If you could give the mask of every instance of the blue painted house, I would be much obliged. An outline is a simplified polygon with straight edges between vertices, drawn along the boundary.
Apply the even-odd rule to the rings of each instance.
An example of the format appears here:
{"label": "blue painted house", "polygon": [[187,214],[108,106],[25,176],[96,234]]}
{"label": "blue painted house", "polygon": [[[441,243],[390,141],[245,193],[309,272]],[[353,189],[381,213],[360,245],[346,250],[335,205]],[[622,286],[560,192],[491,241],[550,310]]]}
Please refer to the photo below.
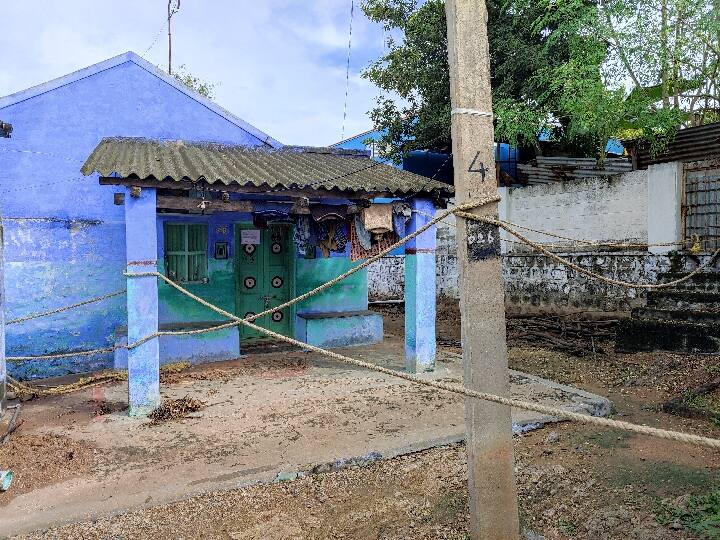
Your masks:
{"label": "blue painted house", "polygon": [[[367,152],[288,147],[191,90],[130,52],[60,78],[0,99],[0,118],[13,125],[12,137],[0,139],[0,202],[5,226],[6,352],[8,357],[69,354],[59,359],[10,362],[9,373],[22,377],[40,377],[131,365],[142,357],[144,369],[175,360],[209,361],[237,358],[241,348],[261,338],[256,333],[237,327],[189,336],[162,336],[134,355],[121,347],[151,330],[204,330],[226,319],[198,305],[160,280],[153,288],[142,279],[124,277],[127,268],[152,268],[223,309],[242,316],[273,307],[352,268],[349,242],[326,250],[314,246],[301,254],[296,241],[297,215],[332,209],[348,222],[351,211],[379,197],[405,197],[411,205],[434,211],[431,200],[451,195],[448,186],[383,165],[374,167]],[[382,318],[367,309],[367,273],[361,271],[327,291],[260,322],[280,332],[324,347],[373,342],[382,338]],[[13,324],[12,320],[124,289],[127,293],[51,316]],[[120,345],[116,352],[82,356],[74,352]],[[416,356],[420,340],[408,344],[408,358]],[[408,225],[410,231],[424,222],[416,214]],[[428,237],[427,254],[435,244],[433,234]],[[419,305],[426,301],[422,286]]]}
{"label": "blue painted house", "polygon": [[[124,214],[102,188],[82,177],[79,168],[103,136],[118,134],[165,138],[189,138],[277,148],[280,144],[263,132],[193,92],[130,51],[77,72],[0,99],[0,116],[14,128],[11,138],[3,139],[0,148],[0,203],[5,225],[5,261],[6,313],[10,319],[72,303],[124,288]],[[117,326],[125,324],[124,297],[117,297],[90,309],[80,309],[7,327],[7,356],[36,355],[77,350],[111,343]],[[112,356],[73,358],[64,361],[29,363],[10,369],[12,374],[47,375],[112,366]]]}

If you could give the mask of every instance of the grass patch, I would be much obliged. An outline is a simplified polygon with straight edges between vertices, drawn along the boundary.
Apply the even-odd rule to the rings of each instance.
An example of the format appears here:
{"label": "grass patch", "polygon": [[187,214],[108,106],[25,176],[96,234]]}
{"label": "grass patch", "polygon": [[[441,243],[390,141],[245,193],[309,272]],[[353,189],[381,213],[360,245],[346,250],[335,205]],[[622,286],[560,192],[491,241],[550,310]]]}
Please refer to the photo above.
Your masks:
{"label": "grass patch", "polygon": [[584,443],[604,449],[630,448],[630,440],[637,436],[627,432],[619,432],[611,430],[597,432],[589,435],[573,432],[568,433],[568,440],[574,445],[584,445]]}
{"label": "grass patch", "polygon": [[678,397],[672,399],[663,404],[662,409],[668,413],[691,418],[699,418],[708,420],[714,425],[720,425],[720,379],[716,379],[702,386],[685,392]]}
{"label": "grass patch", "polygon": [[720,489],[707,494],[698,496],[692,496],[682,503],[676,506],[664,505],[657,516],[658,522],[665,525],[675,522],[681,523],[684,528],[704,537],[714,539],[720,539]]}
{"label": "grass patch", "polygon": [[708,488],[715,489],[719,485],[717,473],[700,468],[690,467],[667,462],[643,461],[637,458],[627,457],[617,458],[608,467],[608,478],[609,482],[619,487],[630,485],[645,488],[648,494],[661,498],[668,497],[676,497],[687,494],[697,494],[706,492]]}
{"label": "grass patch", "polygon": [[562,517],[557,520],[557,527],[560,532],[565,535],[570,536],[574,535],[578,531],[578,526],[574,522],[566,518]]}
{"label": "grass patch", "polygon": [[458,493],[448,492],[440,495],[438,499],[432,507],[429,514],[424,519],[424,521],[438,523],[455,521],[459,515],[466,511],[466,505],[467,499],[464,493]]}
{"label": "grass patch", "polygon": [[716,416],[720,414],[720,389],[716,387],[713,391],[706,394],[691,394],[686,397],[685,402],[689,405],[701,409],[705,409],[709,413]]}
{"label": "grass patch", "polygon": [[635,435],[627,432],[619,432],[608,430],[590,438],[591,442],[604,449],[625,448],[629,448],[630,444],[629,441],[636,436]]}

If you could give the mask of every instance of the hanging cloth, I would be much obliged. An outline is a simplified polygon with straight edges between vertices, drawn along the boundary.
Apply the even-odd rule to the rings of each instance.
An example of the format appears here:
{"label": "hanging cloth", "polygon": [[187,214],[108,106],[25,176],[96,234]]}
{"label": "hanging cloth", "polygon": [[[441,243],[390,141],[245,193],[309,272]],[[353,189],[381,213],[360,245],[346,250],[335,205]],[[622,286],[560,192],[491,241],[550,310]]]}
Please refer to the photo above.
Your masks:
{"label": "hanging cloth", "polygon": [[393,231],[376,236],[376,242],[372,244],[370,249],[364,249],[359,240],[358,230],[353,221],[350,226],[350,251],[351,261],[356,261],[362,259],[366,259],[376,255],[385,249],[396,243],[399,239],[397,235]]}
{"label": "hanging cloth", "polygon": [[348,240],[348,236],[345,223],[340,222],[331,221],[318,223],[318,246],[321,250],[325,258],[329,257],[332,252],[341,253],[345,253]]}
{"label": "hanging cloth", "polygon": [[297,250],[300,255],[306,256],[311,253],[314,253],[315,246],[315,242],[313,241],[312,226],[311,220],[309,215],[299,215],[296,221],[296,225],[294,229],[294,240]]}
{"label": "hanging cloth", "polygon": [[371,204],[370,207],[363,209],[362,215],[363,219],[363,224],[366,230],[372,234],[377,236],[385,233],[393,231],[393,209],[391,204]]}
{"label": "hanging cloth", "polygon": [[401,238],[406,237],[407,224],[411,216],[411,211],[410,206],[405,203],[393,204],[393,227],[396,234]]}
{"label": "hanging cloth", "polygon": [[362,218],[360,214],[356,214],[354,218],[354,224],[357,240],[360,246],[364,250],[370,250],[372,246],[372,239],[371,235],[365,228]]}

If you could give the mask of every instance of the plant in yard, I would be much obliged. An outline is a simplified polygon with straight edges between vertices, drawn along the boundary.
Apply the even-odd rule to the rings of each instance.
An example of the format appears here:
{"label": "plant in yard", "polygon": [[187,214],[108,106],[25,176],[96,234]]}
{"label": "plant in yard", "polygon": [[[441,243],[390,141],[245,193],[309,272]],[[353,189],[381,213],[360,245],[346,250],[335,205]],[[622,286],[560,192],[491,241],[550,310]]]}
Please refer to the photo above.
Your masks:
{"label": "plant in yard", "polygon": [[564,517],[560,517],[557,522],[557,527],[559,531],[563,534],[568,535],[573,535],[578,531],[578,527],[571,519]]}
{"label": "plant in yard", "polygon": [[664,503],[656,516],[659,523],[666,525],[678,523],[687,529],[708,538],[720,538],[720,490],[717,490],[705,495],[687,497],[684,502],[674,505]]}

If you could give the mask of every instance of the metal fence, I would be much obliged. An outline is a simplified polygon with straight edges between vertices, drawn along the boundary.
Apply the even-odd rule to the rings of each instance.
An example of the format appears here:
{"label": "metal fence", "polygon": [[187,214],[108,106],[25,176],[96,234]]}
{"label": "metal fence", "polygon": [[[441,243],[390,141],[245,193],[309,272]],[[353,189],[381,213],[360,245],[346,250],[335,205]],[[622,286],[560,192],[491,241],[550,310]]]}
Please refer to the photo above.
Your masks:
{"label": "metal fence", "polygon": [[684,239],[692,246],[698,241],[703,251],[713,251],[720,248],[720,160],[715,160],[686,163],[684,167],[684,187],[682,213],[683,217]]}

